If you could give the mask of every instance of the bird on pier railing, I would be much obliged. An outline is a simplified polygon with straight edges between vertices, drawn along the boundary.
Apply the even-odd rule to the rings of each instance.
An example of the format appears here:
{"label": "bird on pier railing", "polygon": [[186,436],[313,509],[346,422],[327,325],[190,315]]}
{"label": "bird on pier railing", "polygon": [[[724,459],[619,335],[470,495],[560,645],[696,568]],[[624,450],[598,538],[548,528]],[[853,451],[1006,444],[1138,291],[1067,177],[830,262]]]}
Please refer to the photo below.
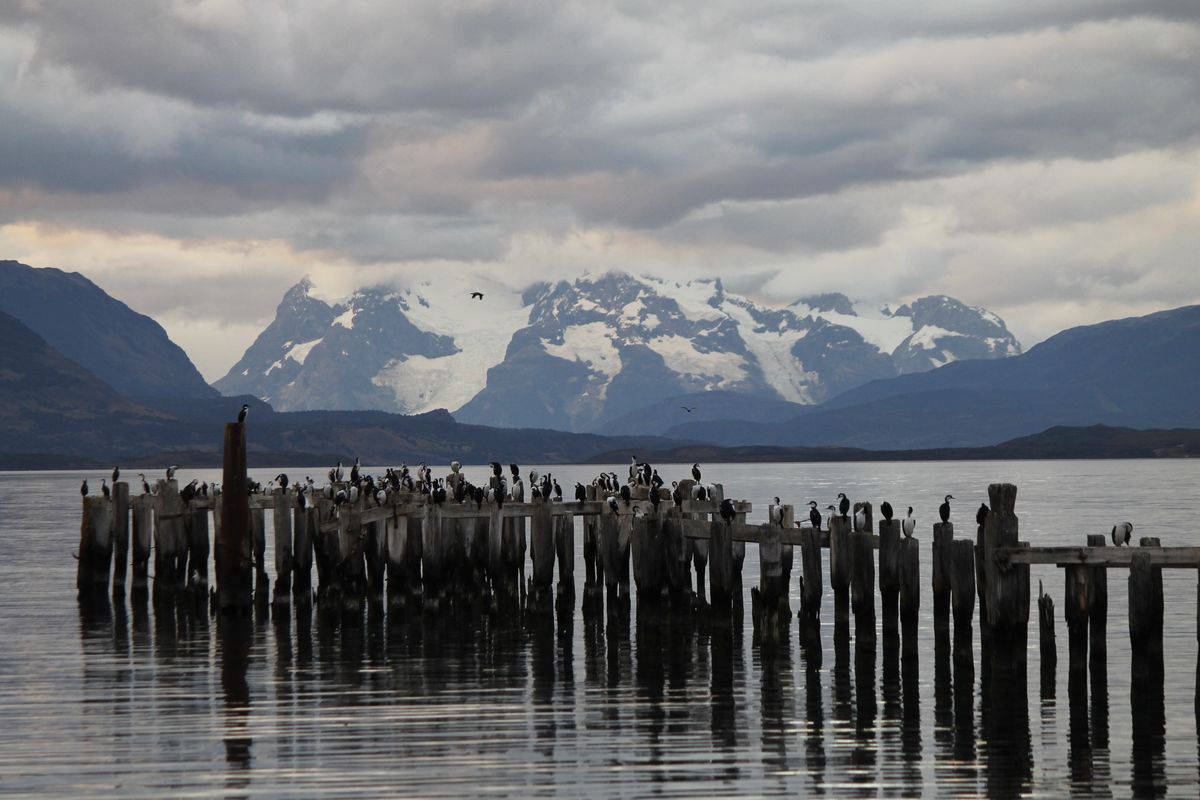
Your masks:
{"label": "bird on pier railing", "polygon": [[956,499],[951,495],[946,495],[943,502],[939,507],[939,515],[943,523],[949,522],[950,512],[951,510],[949,502],[952,499]]}
{"label": "bird on pier railing", "polygon": [[683,493],[679,486],[679,481],[672,481],[672,495],[671,493],[672,500],[676,508],[682,508],[682,504],[684,499]]}
{"label": "bird on pier railing", "polygon": [[553,483],[553,500],[561,502],[563,497],[563,493],[561,487],[557,481],[555,478],[552,483]]}
{"label": "bird on pier railing", "polygon": [[698,483],[701,481],[701,471],[699,467],[698,463],[694,463],[691,469],[691,473],[694,480]]}
{"label": "bird on pier railing", "polygon": [[631,500],[631,491],[628,484],[620,486],[620,496],[625,505],[629,507]]}
{"label": "bird on pier railing", "polygon": [[587,492],[586,488],[581,482],[575,482],[575,499],[581,504],[586,500]]}
{"label": "bird on pier railing", "polygon": [[356,457],[350,473],[350,478],[351,482],[356,484],[359,483],[361,474],[360,463],[360,459]]}
{"label": "bird on pier railing", "polygon": [[906,539],[911,539],[913,536],[915,531],[916,521],[913,516],[913,509],[911,506],[907,508],[907,516],[902,522],[902,531]]}
{"label": "bird on pier railing", "polygon": [[518,475],[514,475],[514,476],[511,486],[510,496],[513,502],[521,503],[524,502],[525,492],[523,483]]}
{"label": "bird on pier railing", "polygon": [[832,531],[832,520],[833,516],[837,514],[837,509],[832,503],[826,507],[827,514],[829,519],[827,526]]}
{"label": "bird on pier railing", "polygon": [[693,499],[702,502],[707,501],[709,498],[707,487],[703,484],[698,483],[693,486],[691,492]]}
{"label": "bird on pier railing", "polygon": [[850,502],[844,493],[839,493],[837,497],[839,501],[838,508],[839,514],[845,519],[847,520],[850,509]]}
{"label": "bird on pier railing", "polygon": [[510,463],[509,467],[511,475],[513,480],[519,479],[520,475],[519,469],[518,465],[514,463]]}
{"label": "bird on pier railing", "polygon": [[1133,529],[1133,523],[1126,521],[1113,526],[1111,533],[1112,542],[1115,546],[1128,545],[1130,542]]}
{"label": "bird on pier railing", "polygon": [[981,503],[976,515],[976,521],[978,526],[984,526],[989,511],[989,508],[986,503]]}
{"label": "bird on pier railing", "polygon": [[101,488],[102,494],[105,499],[110,499],[111,493],[106,481],[102,478]]}
{"label": "bird on pier railing", "polygon": [[651,478],[650,483],[651,487],[655,490],[661,489],[664,484],[664,480],[659,475],[656,468],[654,469]]}
{"label": "bird on pier railing", "polygon": [[143,473],[138,473],[138,476],[141,481],[143,490],[143,494],[150,494],[151,489]]}
{"label": "bird on pier railing", "polygon": [[274,478],[278,483],[280,487],[285,490],[288,488],[289,483],[289,479],[286,473],[281,473]]}
{"label": "bird on pier railing", "polygon": [[642,485],[648,486],[652,485],[654,471],[649,463],[643,463],[641,466],[641,473],[640,477]]}
{"label": "bird on pier railing", "polygon": [[119,480],[120,471],[118,466],[114,466],[112,473],[112,483],[114,487]]}
{"label": "bird on pier railing", "polygon": [[655,514],[658,513],[661,500],[661,488],[652,486],[650,489],[648,498]]}
{"label": "bird on pier railing", "polygon": [[206,498],[209,496],[209,484],[206,482],[202,482],[199,489],[199,494],[201,497]]}
{"label": "bird on pier railing", "polygon": [[178,468],[178,465],[171,465],[166,468],[166,479],[169,481],[173,479]]}
{"label": "bird on pier railing", "polygon": [[782,526],[782,508],[780,504],[780,498],[777,496],[773,498],[773,503],[769,511],[769,517],[771,524]]}
{"label": "bird on pier railing", "polygon": [[720,502],[719,512],[722,519],[728,523],[732,523],[736,516],[736,510],[732,500],[727,498]]}
{"label": "bird on pier railing", "polygon": [[89,492],[88,482],[85,478],[82,482],[80,489],[81,496],[87,496]]}
{"label": "bird on pier railing", "polygon": [[195,496],[198,483],[198,479],[194,479],[184,487],[180,492],[180,498],[185,504],[191,501]]}
{"label": "bird on pier railing", "polygon": [[860,532],[866,532],[868,526],[865,507],[861,507],[855,512],[854,519],[854,530]]}
{"label": "bird on pier railing", "polygon": [[610,508],[614,514],[619,514],[619,507],[618,502],[615,496],[608,496],[607,502]]}
{"label": "bird on pier railing", "polygon": [[809,520],[814,530],[820,531],[822,523],[822,516],[819,510],[816,501],[809,501],[808,504],[810,508],[809,515]]}
{"label": "bird on pier railing", "polygon": [[640,474],[640,465],[635,454],[631,457],[631,461],[628,472],[628,482],[632,484],[636,483]]}
{"label": "bird on pier railing", "polygon": [[503,471],[502,466],[499,462],[490,462],[489,466],[491,467],[493,475],[498,478],[502,476]]}
{"label": "bird on pier railing", "polygon": [[238,415],[237,420],[238,423],[245,423],[247,415],[250,408],[249,404],[243,404]]}
{"label": "bird on pier railing", "polygon": [[881,503],[880,510],[884,520],[889,522],[893,520],[894,512],[892,505],[886,500]]}

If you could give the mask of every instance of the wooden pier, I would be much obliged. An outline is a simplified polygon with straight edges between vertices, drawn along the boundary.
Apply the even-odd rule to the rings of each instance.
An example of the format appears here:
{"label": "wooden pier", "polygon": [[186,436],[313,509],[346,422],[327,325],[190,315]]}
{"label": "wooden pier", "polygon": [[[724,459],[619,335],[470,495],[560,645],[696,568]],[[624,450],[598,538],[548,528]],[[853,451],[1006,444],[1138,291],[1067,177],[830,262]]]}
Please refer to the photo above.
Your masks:
{"label": "wooden pier", "polygon": [[[835,636],[846,636],[851,613],[859,646],[873,649],[877,630],[875,592],[880,594],[881,632],[914,647],[920,611],[920,539],[902,536],[899,520],[874,520],[871,503],[857,503],[853,515],[830,517],[828,531],[795,524],[792,505],[771,506],[768,524],[747,524],[751,503],[725,499],[725,486],[709,484],[706,499],[694,499],[691,479],[679,483],[684,500],[675,502],[669,489],[635,485],[618,493],[587,486],[585,500],[505,500],[499,480],[491,478],[494,500],[437,501],[427,492],[393,491],[356,497],[348,481],[300,494],[295,487],[253,494],[246,476],[244,424],[226,426],[223,492],[210,497],[182,494],[177,480],[159,480],[153,493],[130,496],[128,483],[117,482],[110,497],[83,497],[77,585],[81,603],[109,592],[124,598],[128,563],[132,563],[131,595],[136,602],[149,594],[148,562],[154,557],[153,598],[236,615],[271,604],[278,615],[316,603],[354,625],[366,607],[377,602],[406,615],[466,605],[490,614],[515,608],[535,613],[551,610],[556,588],[560,611],[572,608],[576,594],[575,537],[581,535],[585,570],[582,607],[587,616],[612,603],[629,603],[633,580],[638,603],[697,611],[731,622],[743,596],[742,567],[747,543],[758,547],[760,569],[751,593],[755,641],[765,647],[786,637],[792,623],[791,586],[795,548],[799,548],[797,591],[802,642],[819,637],[824,584],[823,551],[828,554],[828,584],[834,594]],[[934,639],[949,646],[952,625],[955,662],[972,660],[975,611],[990,675],[1024,675],[1030,605],[1030,564],[1062,568],[1071,686],[1085,685],[1090,661],[1094,684],[1107,656],[1108,569],[1128,569],[1129,625],[1135,677],[1162,677],[1163,601],[1161,569],[1200,569],[1200,547],[1163,547],[1157,539],[1143,538],[1137,547],[1105,546],[1105,536],[1094,534],[1080,547],[1033,547],[1019,540],[1015,485],[990,485],[990,509],[972,536],[956,540],[952,523],[935,523],[931,539]],[[1057,663],[1054,602],[1039,591],[1038,620],[1044,682]],[[273,521],[274,564],[265,564],[266,513]],[[216,590],[208,586],[210,552],[215,562]],[[456,468],[444,481],[452,490],[463,477]]]}

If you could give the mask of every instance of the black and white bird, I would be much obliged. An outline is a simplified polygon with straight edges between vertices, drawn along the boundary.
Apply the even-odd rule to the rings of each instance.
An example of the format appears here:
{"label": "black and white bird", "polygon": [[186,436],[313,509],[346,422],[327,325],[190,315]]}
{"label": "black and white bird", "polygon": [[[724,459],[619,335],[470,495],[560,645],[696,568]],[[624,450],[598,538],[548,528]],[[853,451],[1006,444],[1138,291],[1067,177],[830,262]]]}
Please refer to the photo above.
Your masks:
{"label": "black and white bird", "polygon": [[884,520],[889,522],[893,520],[894,514],[893,506],[886,500],[881,503],[880,510],[882,516]]}
{"label": "black and white bird", "polygon": [[679,487],[678,481],[672,481],[672,500],[676,508],[681,508],[684,498],[682,490]]}
{"label": "black and white bird", "polygon": [[113,487],[118,482],[120,471],[118,466],[114,466],[112,473],[112,481]]}
{"label": "black and white bird", "polygon": [[629,485],[625,484],[620,487],[620,496],[625,505],[629,507],[631,500],[631,491]]}
{"label": "black and white bird", "polygon": [[848,516],[850,507],[850,502],[844,493],[839,493],[837,497],[839,501],[838,508],[838,512],[845,520]]}
{"label": "black and white bird", "polygon": [[359,483],[361,475],[360,460],[357,456],[350,472],[350,478],[351,482],[356,484]]}
{"label": "black and white bird", "polygon": [[653,489],[656,490],[660,488],[664,485],[664,480],[659,476],[657,469],[653,469],[650,484]]}
{"label": "black and white bird", "polygon": [[607,502],[610,508],[614,514],[619,513],[619,505],[617,500],[615,496],[608,496]]}
{"label": "black and white bird", "polygon": [[143,490],[143,494],[150,494],[151,489],[143,473],[138,473],[138,476],[141,481]]}
{"label": "black and white bird", "polygon": [[85,478],[82,482],[80,489],[81,496],[87,496],[89,492],[88,482]]}
{"label": "black and white bird", "polygon": [[280,488],[286,491],[288,487],[289,483],[289,479],[286,473],[281,473],[276,476],[276,480],[279,484]]}
{"label": "black and white bird", "polygon": [[771,524],[781,526],[782,524],[782,508],[780,504],[780,498],[777,496],[773,498],[773,503],[769,510],[769,518]]}
{"label": "black and white bird", "polygon": [[939,514],[940,518],[943,523],[949,522],[950,512],[951,510],[949,502],[950,500],[955,499],[952,495],[946,495],[943,502],[939,507]]}
{"label": "black and white bird", "polygon": [[579,482],[575,482],[575,499],[581,504],[586,500],[587,494],[586,486]]}
{"label": "black and white bird", "polygon": [[198,483],[198,479],[194,479],[180,491],[180,498],[184,503],[188,503],[195,497]]}
{"label": "black and white bird", "polygon": [[813,528],[818,531],[821,530],[822,516],[819,510],[816,501],[809,501],[808,505],[810,506],[809,516],[809,520]]}
{"label": "black and white bird", "polygon": [[106,482],[105,479],[102,478],[101,488],[102,494],[105,499],[110,499],[111,495],[111,491]]}
{"label": "black and white bird", "polygon": [[734,504],[731,499],[726,498],[720,502],[719,512],[722,519],[728,523],[732,523],[736,516],[736,512]]}
{"label": "black and white bird", "polygon": [[238,415],[237,420],[238,423],[244,423],[246,419],[248,412],[250,408],[249,404],[243,404]]}
{"label": "black and white bird", "polygon": [[557,479],[553,479],[552,483],[553,491],[553,499],[556,501],[561,502],[563,497],[563,493],[561,487],[557,481]]}
{"label": "black and white bird", "polygon": [[697,462],[692,465],[691,472],[693,478],[697,483],[701,481],[701,471]]}
{"label": "black and white bird", "polygon": [[166,478],[168,481],[174,479],[176,472],[178,468],[178,465],[169,465],[166,470]]}
{"label": "black and white bird", "polygon": [[976,519],[977,525],[982,526],[984,525],[989,512],[989,508],[986,503],[981,503],[976,515]]}
{"label": "black and white bird", "polygon": [[913,516],[913,508],[908,506],[906,518],[902,520],[902,531],[906,539],[911,539],[913,536],[915,531],[916,521]]}
{"label": "black and white bird", "polygon": [[1130,542],[1133,529],[1133,523],[1126,521],[1113,526],[1111,533],[1112,542],[1115,546],[1128,545]]}
{"label": "black and white bird", "polygon": [[854,518],[854,531],[863,532],[867,531],[868,526],[868,522],[865,507],[860,507],[855,511]]}
{"label": "black and white bird", "polygon": [[709,498],[707,487],[703,484],[697,483],[692,487],[692,498],[701,502],[707,501]]}

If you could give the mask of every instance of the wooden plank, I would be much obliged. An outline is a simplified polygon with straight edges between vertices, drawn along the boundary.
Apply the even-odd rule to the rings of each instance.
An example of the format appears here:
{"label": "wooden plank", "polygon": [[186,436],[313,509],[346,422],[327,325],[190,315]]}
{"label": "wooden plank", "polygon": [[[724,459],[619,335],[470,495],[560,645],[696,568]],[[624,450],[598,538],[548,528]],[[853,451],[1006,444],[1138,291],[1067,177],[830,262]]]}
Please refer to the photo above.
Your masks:
{"label": "wooden plank", "polygon": [[1137,553],[1144,553],[1153,567],[1170,568],[1200,568],[1200,547],[1066,547],[996,548],[993,556],[1001,567],[1013,564],[1052,564],[1057,566],[1084,565],[1113,568],[1130,568]]}

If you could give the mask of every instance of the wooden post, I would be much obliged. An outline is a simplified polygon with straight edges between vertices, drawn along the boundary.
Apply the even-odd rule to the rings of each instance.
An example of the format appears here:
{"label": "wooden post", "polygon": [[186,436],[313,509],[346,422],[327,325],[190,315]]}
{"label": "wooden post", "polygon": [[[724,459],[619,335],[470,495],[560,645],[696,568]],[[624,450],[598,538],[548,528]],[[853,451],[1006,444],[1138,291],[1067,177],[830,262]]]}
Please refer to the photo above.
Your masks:
{"label": "wooden post", "polygon": [[691,580],[689,558],[689,539],[683,535],[682,514],[678,509],[668,506],[671,500],[663,500],[663,504],[667,509],[664,514],[663,525],[663,537],[665,541],[666,577],[669,589],[674,598],[690,600],[691,588]]}
{"label": "wooden post", "polygon": [[132,566],[133,580],[131,588],[131,595],[142,596],[148,591],[148,564],[150,556],[153,532],[152,511],[152,497],[147,494],[141,494],[133,501],[132,536],[133,553]]}
{"label": "wooden post", "polygon": [[[1129,577],[1129,625],[1132,653],[1132,679],[1153,682],[1161,681],[1163,665],[1163,598],[1161,569],[1150,566],[1149,554],[1139,552],[1134,554]],[[1140,540],[1141,547],[1158,546],[1158,538],[1145,537]]]}
{"label": "wooden post", "polygon": [[874,602],[875,580],[875,565],[874,548],[870,531],[864,531],[851,534],[852,563],[851,603],[856,622],[855,628],[858,641],[868,643],[875,642],[875,611]]}
{"label": "wooden post", "polygon": [[820,617],[823,587],[821,556],[821,532],[814,527],[801,528],[801,558],[802,562],[801,595],[801,615],[811,622],[817,622]]}
{"label": "wooden post", "polygon": [[986,522],[977,526],[976,539],[976,556],[975,560],[976,578],[976,589],[981,627],[981,631],[986,630],[990,624],[987,611],[987,581],[988,577],[986,569],[984,556],[987,549],[985,538]]}
{"label": "wooden post", "polygon": [[220,531],[217,541],[217,574],[219,602],[222,612],[245,611],[253,606],[253,566],[252,539],[246,466],[246,440],[244,423],[226,423],[224,438],[224,457]]}
{"label": "wooden post", "polygon": [[1039,581],[1038,609],[1039,613],[1039,638],[1041,665],[1042,683],[1043,687],[1053,687],[1057,660],[1055,632],[1055,623],[1054,604],[1051,596],[1043,592]]}
{"label": "wooden post", "polygon": [[954,538],[954,530],[953,523],[934,523],[933,528],[932,588],[933,592],[934,627],[936,636],[949,637],[949,628],[951,589],[951,554]]}
{"label": "wooden post", "polygon": [[885,636],[899,633],[899,605],[901,554],[901,531],[900,520],[880,520],[878,524],[879,538],[879,584],[882,612],[882,629]]}
{"label": "wooden post", "polygon": [[253,550],[256,580],[256,591],[261,597],[265,597],[265,593],[268,589],[269,580],[265,565],[265,510],[259,507],[251,508],[251,528],[253,539]]}
{"label": "wooden post", "polygon": [[558,592],[560,596],[567,595],[574,596],[574,533],[575,523],[573,515],[558,515],[553,517],[554,527],[554,538],[559,575]]}
{"label": "wooden post", "polygon": [[[1106,668],[1107,655],[1106,632],[1106,623],[1108,612],[1107,571],[1105,567],[1095,566],[1091,568],[1092,591],[1089,622],[1090,626],[1089,634],[1090,662],[1094,670],[1098,666]],[[1104,534],[1088,534],[1086,544],[1090,547],[1105,547],[1107,538]]]}
{"label": "wooden post", "polygon": [[130,507],[129,484],[123,481],[114,482],[112,489],[113,512],[112,521],[112,534],[114,551],[113,574],[113,595],[123,597],[125,592],[127,569],[129,562],[130,528],[129,511]]}
{"label": "wooden post", "polygon": [[297,602],[310,603],[312,596],[311,570],[313,565],[314,547],[313,543],[314,537],[313,526],[316,522],[316,509],[310,506],[303,509],[297,507],[293,512],[293,543],[292,547],[293,567],[293,596]]}
{"label": "wooden post", "polygon": [[553,584],[555,551],[552,509],[552,500],[543,499],[539,502],[535,500],[530,518],[530,548],[533,567],[532,581],[533,589],[538,593],[549,592]]}
{"label": "wooden post", "polygon": [[959,540],[952,543],[951,552],[950,579],[954,622],[954,646],[956,659],[972,660],[973,656],[971,645],[972,636],[971,628],[975,602],[975,586],[974,543],[969,540]]}
{"label": "wooden post", "polygon": [[919,540],[914,538],[901,540],[900,567],[899,575],[900,587],[899,614],[906,639],[910,632],[915,638],[920,604],[920,563]]}
{"label": "wooden post", "polygon": [[1014,564],[1003,570],[992,555],[999,547],[1016,548],[1021,546],[1018,535],[1018,518],[1014,511],[1018,488],[1011,484],[991,484],[988,488],[990,507],[984,526],[984,569],[988,626],[993,646],[992,652],[997,656],[996,666],[1002,668],[1009,666],[1019,667],[1026,660],[1029,608],[1029,564]]}
{"label": "wooden post", "polygon": [[284,489],[278,489],[274,497],[273,514],[273,531],[276,578],[274,597],[276,605],[286,605],[291,592],[293,567],[293,515],[291,505],[293,496]]}
{"label": "wooden post", "polygon": [[406,598],[406,566],[404,561],[407,542],[407,520],[394,514],[384,521],[384,551],[386,555],[387,592],[389,606],[402,604]]}
{"label": "wooden post", "polygon": [[426,603],[432,608],[436,609],[443,591],[444,572],[440,536],[442,528],[441,521],[441,506],[432,502],[427,502],[423,509],[421,537],[422,541],[422,590]]}
{"label": "wooden post", "polygon": [[1064,609],[1069,639],[1069,680],[1073,685],[1081,681],[1086,685],[1088,650],[1088,619],[1091,601],[1091,567],[1079,565],[1068,565],[1065,569],[1065,584],[1066,588]]}
{"label": "wooden post", "polygon": [[176,479],[160,481],[158,485],[157,508],[155,516],[154,541],[155,563],[154,589],[156,596],[176,591],[179,587],[181,577],[179,567],[181,561],[186,565],[186,555],[183,551],[182,526],[181,518],[184,510]]}
{"label": "wooden post", "polygon": [[111,540],[109,502],[101,497],[84,496],[82,502],[81,535],[77,568],[77,589],[80,597],[107,593],[111,558],[112,538]]}
{"label": "wooden post", "polygon": [[733,546],[731,525],[723,520],[717,519],[710,522],[709,554],[709,568],[710,602],[712,607],[726,611],[731,608],[733,587]]}
{"label": "wooden post", "polygon": [[[751,589],[753,626],[762,643],[772,643],[777,642],[790,619],[790,610],[787,603],[788,585],[783,573],[781,536],[785,525],[791,529],[790,506],[780,506],[777,513],[775,506],[770,506],[768,519],[774,520],[778,512],[780,524],[770,524],[764,529],[759,542],[759,556],[760,568],[759,587]],[[785,513],[788,519],[784,520]]]}
{"label": "wooden post", "polygon": [[612,513],[604,513],[598,518],[599,532],[599,552],[605,586],[609,599],[614,598],[618,589],[619,565],[619,519],[617,515]]}
{"label": "wooden post", "polygon": [[830,584],[834,594],[835,606],[835,619],[845,619],[848,624],[849,610],[849,592],[853,554],[851,550],[851,524],[849,519],[834,515],[829,518]]}

